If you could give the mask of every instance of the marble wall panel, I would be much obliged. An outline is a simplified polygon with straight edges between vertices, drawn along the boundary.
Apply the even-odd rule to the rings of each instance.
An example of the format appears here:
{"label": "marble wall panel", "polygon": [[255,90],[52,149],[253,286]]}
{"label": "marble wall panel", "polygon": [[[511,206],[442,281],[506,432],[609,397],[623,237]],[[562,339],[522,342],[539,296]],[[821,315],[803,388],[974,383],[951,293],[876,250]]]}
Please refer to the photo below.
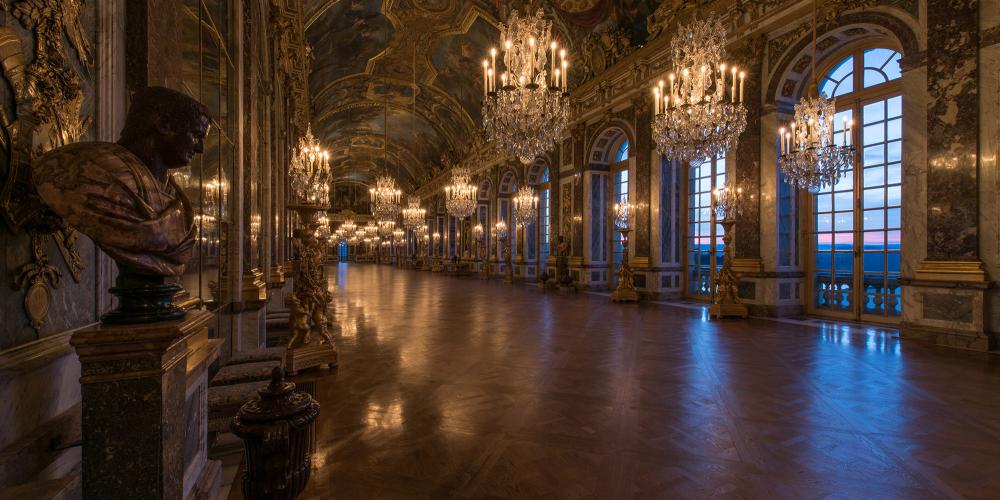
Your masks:
{"label": "marble wall panel", "polygon": [[[979,220],[981,235],[981,258],[988,276],[994,279],[1000,275],[1000,172],[998,172],[1000,151],[1000,122],[995,119],[985,119],[980,121],[980,201]],[[980,84],[983,92],[980,101],[980,114],[984,117],[995,117],[1000,115],[1000,42],[982,48],[980,55]],[[987,294],[990,311],[1000,311],[1000,290],[992,289]],[[1000,315],[992,314],[989,318],[988,330],[996,332],[1000,331]],[[1000,11],[999,0],[989,2],[996,10]],[[1000,12],[994,12],[994,18],[1000,17]]]}
{"label": "marble wall panel", "polygon": [[634,242],[631,246],[635,256],[644,257],[651,257],[651,196],[652,191],[651,180],[651,171],[653,167],[655,153],[651,133],[651,124],[652,118],[651,101],[647,99],[641,99],[636,104],[635,129],[636,133],[635,144],[633,148],[635,159],[635,167],[633,187],[632,203],[636,205],[633,227],[633,234]]}
{"label": "marble wall panel", "polygon": [[979,70],[978,63],[979,41],[979,0],[927,0],[927,84],[928,185],[927,248],[928,258],[932,260],[975,260],[978,256],[979,237],[978,226],[978,200]]}
{"label": "marble wall panel", "polygon": [[735,160],[734,164],[735,170],[734,180],[745,189],[751,189],[754,196],[743,216],[738,219],[735,229],[734,246],[734,258],[761,258],[760,211],[761,193],[760,189],[761,169],[761,132],[762,128],[761,113],[763,86],[763,50],[756,52],[752,46],[743,50],[741,66],[746,69],[749,77],[746,81],[746,99],[744,103],[747,109],[747,126],[737,145],[735,154],[731,155]]}

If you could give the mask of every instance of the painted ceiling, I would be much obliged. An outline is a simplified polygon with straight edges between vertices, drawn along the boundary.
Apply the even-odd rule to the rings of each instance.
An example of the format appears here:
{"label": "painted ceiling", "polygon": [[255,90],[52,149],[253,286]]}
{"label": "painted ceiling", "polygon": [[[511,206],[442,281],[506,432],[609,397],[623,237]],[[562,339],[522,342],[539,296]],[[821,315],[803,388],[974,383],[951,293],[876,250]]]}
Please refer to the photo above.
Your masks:
{"label": "painted ceiling", "polygon": [[[625,30],[634,45],[641,45],[647,39],[646,20],[661,1],[655,0],[359,0],[304,0],[307,38],[312,47],[313,65],[310,81],[314,134],[332,151],[336,180],[368,184],[383,171],[397,177],[404,190],[410,191],[429,181],[445,168],[443,159],[461,159],[479,132],[481,120],[481,60],[499,38],[498,24],[514,9],[523,11],[542,8],[551,16],[554,12],[555,36],[574,51],[588,34],[610,29]],[[387,124],[388,148],[384,148]]]}

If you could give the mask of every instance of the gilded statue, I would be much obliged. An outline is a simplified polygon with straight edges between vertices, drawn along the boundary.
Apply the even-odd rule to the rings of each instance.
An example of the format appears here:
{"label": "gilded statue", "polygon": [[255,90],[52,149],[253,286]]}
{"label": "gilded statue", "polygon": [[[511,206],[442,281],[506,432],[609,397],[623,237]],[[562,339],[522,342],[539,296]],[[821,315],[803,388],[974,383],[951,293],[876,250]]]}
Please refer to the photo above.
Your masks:
{"label": "gilded statue", "polygon": [[119,308],[101,318],[107,323],[139,323],[184,318],[184,312],[171,301],[180,287],[167,282],[181,274],[190,257],[195,240],[194,212],[190,203],[170,174],[171,170],[188,166],[195,155],[203,153],[203,142],[210,128],[209,112],[205,106],[183,93],[160,87],[149,87],[135,93],[118,143],[88,142],[67,145],[48,152],[32,164],[32,181],[42,201],[68,224],[89,237],[118,264],[119,275],[112,291],[119,299]]}

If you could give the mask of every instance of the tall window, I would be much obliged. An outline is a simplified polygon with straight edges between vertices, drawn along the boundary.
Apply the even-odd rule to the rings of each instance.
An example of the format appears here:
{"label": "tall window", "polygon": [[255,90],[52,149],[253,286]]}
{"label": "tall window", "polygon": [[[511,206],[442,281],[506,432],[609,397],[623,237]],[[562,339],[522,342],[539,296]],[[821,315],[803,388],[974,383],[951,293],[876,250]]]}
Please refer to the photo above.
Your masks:
{"label": "tall window", "polygon": [[550,236],[551,207],[550,196],[551,190],[549,169],[545,168],[539,181],[539,230],[541,245],[541,261],[543,266],[548,257],[550,252],[551,241]]}
{"label": "tall window", "polygon": [[[615,157],[616,162],[612,168],[613,172],[613,192],[612,203],[611,224],[614,225],[614,217],[613,208],[614,204],[623,204],[629,202],[629,174],[628,165],[629,143],[626,139],[616,152]],[[617,285],[617,270],[622,261],[627,250],[624,243],[622,234],[612,227],[611,233],[613,256],[611,274],[612,284]]]}
{"label": "tall window", "polygon": [[711,284],[722,263],[723,245],[722,241],[723,229],[716,221],[712,205],[713,190],[725,186],[726,158],[713,159],[690,167],[688,181],[688,225],[687,292],[690,296],[707,298],[711,296]]}
{"label": "tall window", "polygon": [[899,53],[888,48],[872,48],[857,51],[840,61],[823,79],[820,90],[837,97],[836,136],[838,143],[844,143],[843,119],[856,121],[852,143],[859,146],[854,169],[835,185],[816,194],[813,203],[812,274],[810,309],[814,312],[861,319],[891,319],[900,317],[902,305],[900,284],[902,145],[902,101],[900,84]]}

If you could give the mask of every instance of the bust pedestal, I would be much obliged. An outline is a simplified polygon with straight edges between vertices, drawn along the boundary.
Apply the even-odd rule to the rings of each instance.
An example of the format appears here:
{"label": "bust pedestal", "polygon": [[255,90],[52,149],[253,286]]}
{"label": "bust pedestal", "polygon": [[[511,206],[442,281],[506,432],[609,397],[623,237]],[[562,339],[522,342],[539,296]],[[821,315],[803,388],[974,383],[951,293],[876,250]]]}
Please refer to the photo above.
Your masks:
{"label": "bust pedestal", "polygon": [[189,312],[184,320],[134,325],[102,325],[78,332],[70,339],[81,360],[83,450],[82,455],[82,485],[84,499],[113,498],[176,499],[214,497],[219,485],[220,463],[207,459],[207,367],[218,357],[221,340],[208,339],[208,324],[215,314],[203,310]]}

